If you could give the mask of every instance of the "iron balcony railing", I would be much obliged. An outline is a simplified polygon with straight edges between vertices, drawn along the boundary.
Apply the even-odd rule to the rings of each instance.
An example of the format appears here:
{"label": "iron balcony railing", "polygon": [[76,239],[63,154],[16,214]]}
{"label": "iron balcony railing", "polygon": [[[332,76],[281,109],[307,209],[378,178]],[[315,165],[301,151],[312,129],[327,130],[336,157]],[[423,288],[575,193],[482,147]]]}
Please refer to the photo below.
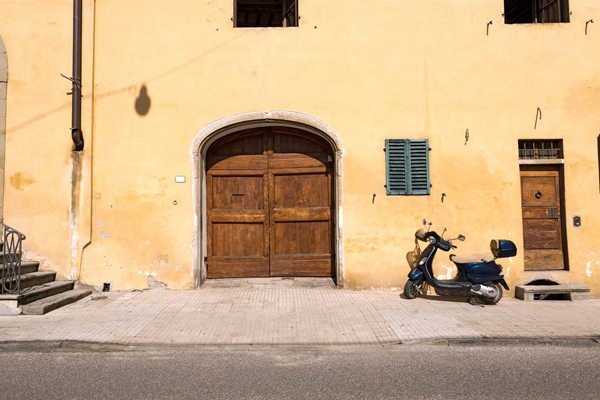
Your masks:
{"label": "iron balcony railing", "polygon": [[3,223],[0,223],[2,234],[3,243],[2,244],[2,253],[3,257],[2,268],[0,294],[20,294],[21,257],[22,245],[22,241],[26,239],[25,235],[11,227]]}

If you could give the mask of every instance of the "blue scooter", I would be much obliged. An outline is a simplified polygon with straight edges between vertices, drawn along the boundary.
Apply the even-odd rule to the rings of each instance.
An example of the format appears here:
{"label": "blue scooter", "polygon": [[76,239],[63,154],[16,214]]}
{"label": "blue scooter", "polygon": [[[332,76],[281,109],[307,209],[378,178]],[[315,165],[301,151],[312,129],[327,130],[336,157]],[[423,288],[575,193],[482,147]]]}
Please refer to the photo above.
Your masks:
{"label": "blue scooter", "polygon": [[464,241],[466,236],[460,235],[454,239],[443,240],[444,231],[441,236],[435,232],[421,227],[415,234],[417,241],[428,242],[428,246],[421,252],[418,243],[414,251],[409,253],[407,257],[412,268],[408,276],[408,280],[404,288],[404,294],[407,299],[414,299],[420,294],[425,294],[427,285],[431,285],[439,296],[468,296],[470,304],[475,304],[475,296],[484,304],[496,304],[502,297],[502,287],[509,291],[508,286],[504,279],[503,268],[494,261],[498,258],[513,257],[518,252],[514,242],[507,240],[492,240],[490,244],[492,254],[478,254],[466,256],[450,255],[450,260],[456,265],[458,272],[454,278],[449,280],[439,280],[434,278],[432,264],[438,249],[446,252],[457,248],[451,241],[456,240]]}

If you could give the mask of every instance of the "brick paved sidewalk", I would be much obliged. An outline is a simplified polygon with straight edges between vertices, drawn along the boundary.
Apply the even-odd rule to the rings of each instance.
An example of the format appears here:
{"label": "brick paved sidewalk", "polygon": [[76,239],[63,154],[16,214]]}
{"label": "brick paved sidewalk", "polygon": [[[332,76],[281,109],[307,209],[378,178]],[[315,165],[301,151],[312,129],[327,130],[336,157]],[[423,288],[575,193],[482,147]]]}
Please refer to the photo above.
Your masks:
{"label": "brick paved sidewalk", "polygon": [[[342,290],[324,287],[311,288],[303,287],[213,287],[208,286],[199,290],[183,291],[154,290],[138,292],[97,293],[74,304],[42,316],[21,316],[0,317],[0,341],[63,341],[67,340],[130,345],[237,345],[345,345],[405,343],[435,339],[522,338],[577,338],[600,337],[600,300],[525,302],[506,297],[496,306],[473,306],[465,302],[456,302],[434,297],[405,300],[397,293]],[[107,295],[105,299],[92,299]]]}

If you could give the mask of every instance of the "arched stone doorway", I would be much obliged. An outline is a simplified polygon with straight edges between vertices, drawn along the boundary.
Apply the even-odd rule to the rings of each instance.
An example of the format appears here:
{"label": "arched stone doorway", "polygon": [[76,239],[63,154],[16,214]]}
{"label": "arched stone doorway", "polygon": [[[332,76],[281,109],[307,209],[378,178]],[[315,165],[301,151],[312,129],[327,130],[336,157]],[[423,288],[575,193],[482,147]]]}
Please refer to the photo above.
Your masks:
{"label": "arched stone doorway", "polygon": [[199,287],[206,278],[249,276],[331,276],[338,285],[343,285],[343,249],[341,220],[342,204],[342,146],[336,133],[315,117],[287,111],[275,111],[268,113],[250,113],[224,118],[208,125],[197,135],[193,143],[195,227],[194,244],[194,286]]}
{"label": "arched stone doorway", "polygon": [[0,37],[0,220],[3,220],[4,213],[3,212],[4,188],[5,162],[5,144],[6,122],[7,85],[8,79],[8,66],[7,53],[1,35]]}

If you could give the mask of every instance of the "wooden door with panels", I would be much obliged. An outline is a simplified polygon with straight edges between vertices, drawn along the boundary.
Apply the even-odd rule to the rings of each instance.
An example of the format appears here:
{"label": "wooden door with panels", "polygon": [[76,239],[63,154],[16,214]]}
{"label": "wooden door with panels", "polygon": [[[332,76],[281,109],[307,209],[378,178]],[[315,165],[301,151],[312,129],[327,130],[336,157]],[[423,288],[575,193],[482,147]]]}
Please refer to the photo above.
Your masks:
{"label": "wooden door with panels", "polygon": [[217,141],[209,149],[207,155],[207,278],[283,276],[334,276],[332,231],[333,203],[333,154],[328,143],[318,136],[293,128],[274,127],[248,130],[231,135]]}
{"label": "wooden door with panels", "polygon": [[565,269],[564,238],[561,217],[561,178],[558,166],[549,165],[532,167],[521,170],[522,210],[524,237],[525,270],[560,270]]}

